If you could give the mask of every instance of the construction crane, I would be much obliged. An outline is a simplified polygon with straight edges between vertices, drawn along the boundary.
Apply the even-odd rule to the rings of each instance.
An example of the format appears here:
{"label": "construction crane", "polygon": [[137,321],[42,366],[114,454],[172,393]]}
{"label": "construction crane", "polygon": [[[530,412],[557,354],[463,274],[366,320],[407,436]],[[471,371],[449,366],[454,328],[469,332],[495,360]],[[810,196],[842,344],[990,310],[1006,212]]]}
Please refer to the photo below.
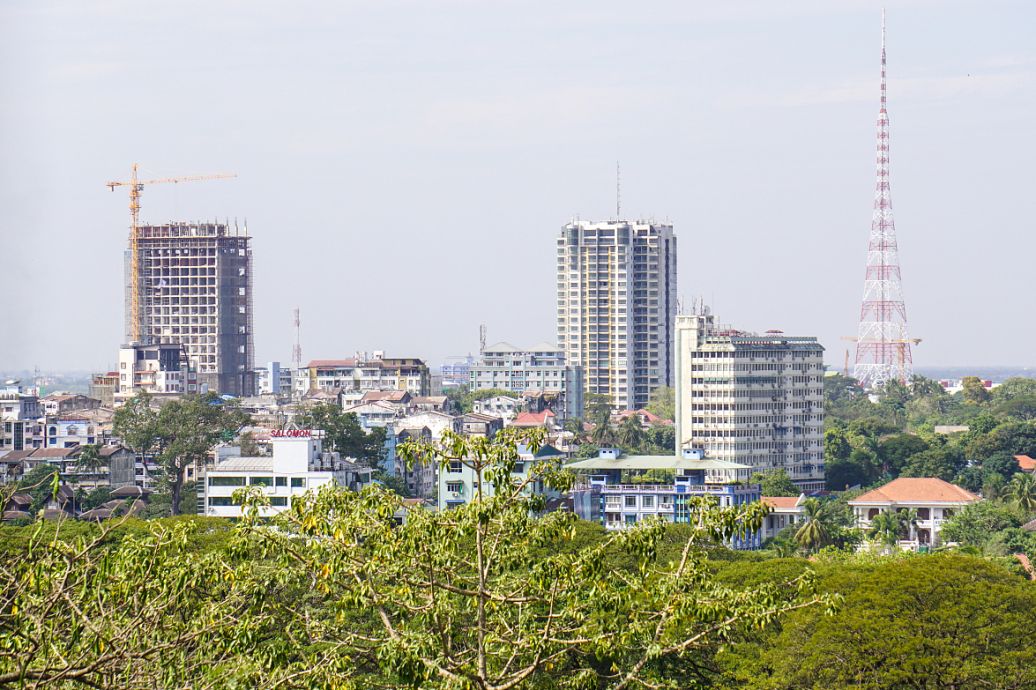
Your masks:
{"label": "construction crane", "polygon": [[110,181],[105,184],[114,192],[116,187],[123,186],[129,186],[131,221],[130,237],[131,257],[131,332],[133,341],[141,342],[140,323],[140,303],[139,250],[139,225],[140,197],[145,185],[236,178],[237,174],[219,174],[187,176],[146,180],[138,180],[138,165],[133,163],[130,181]]}

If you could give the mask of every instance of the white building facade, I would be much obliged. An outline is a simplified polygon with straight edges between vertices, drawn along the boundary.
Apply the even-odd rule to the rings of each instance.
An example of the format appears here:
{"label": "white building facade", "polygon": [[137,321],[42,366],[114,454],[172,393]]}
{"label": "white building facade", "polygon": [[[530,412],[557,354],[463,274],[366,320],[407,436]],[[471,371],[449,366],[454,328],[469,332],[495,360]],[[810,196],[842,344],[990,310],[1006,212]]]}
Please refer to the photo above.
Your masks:
{"label": "white building facade", "polygon": [[900,477],[849,502],[859,528],[865,531],[871,529],[873,519],[883,512],[912,511],[917,518],[910,523],[899,541],[899,546],[904,549],[915,550],[925,547],[933,547],[942,545],[941,530],[945,521],[968,505],[979,502],[982,498],[962,488],[938,478],[912,478]]}
{"label": "white building facade", "polygon": [[120,405],[142,391],[155,396],[204,393],[208,391],[208,384],[201,380],[190,359],[187,350],[183,345],[168,343],[149,345],[131,343],[120,348],[118,370],[119,379],[118,388],[114,395],[115,404]]}
{"label": "white building facade", "polygon": [[565,419],[581,417],[583,412],[583,374],[581,366],[566,366],[564,351],[555,345],[543,343],[527,349],[519,348],[505,341],[486,348],[482,353],[480,361],[469,368],[469,390],[500,389],[520,393],[527,391],[540,391],[546,396],[556,398],[555,412]]}
{"label": "white building facade", "polygon": [[648,403],[651,392],[659,386],[672,386],[674,378],[673,338],[677,308],[677,247],[672,225],[639,221],[615,221],[601,222],[575,221],[564,226],[557,240],[557,339],[569,365],[583,368],[584,392],[607,395],[616,411],[642,408]]}
{"label": "white building facade", "polygon": [[775,331],[760,336],[717,325],[711,314],[680,315],[677,319],[676,353],[679,381],[677,388],[677,447],[704,449],[708,457],[745,464],[759,471],[783,469],[804,492],[824,489],[823,432],[823,348],[814,337],[791,337]]}
{"label": "white building facade", "polygon": [[324,452],[322,448],[323,431],[309,430],[287,430],[272,432],[273,457],[227,457],[206,471],[203,483],[203,498],[204,514],[221,517],[241,517],[241,505],[232,497],[235,491],[248,487],[257,487],[270,500],[270,505],[262,509],[261,516],[271,516],[289,509],[294,498],[330,483],[357,491],[371,482],[371,470],[341,458],[337,452]]}

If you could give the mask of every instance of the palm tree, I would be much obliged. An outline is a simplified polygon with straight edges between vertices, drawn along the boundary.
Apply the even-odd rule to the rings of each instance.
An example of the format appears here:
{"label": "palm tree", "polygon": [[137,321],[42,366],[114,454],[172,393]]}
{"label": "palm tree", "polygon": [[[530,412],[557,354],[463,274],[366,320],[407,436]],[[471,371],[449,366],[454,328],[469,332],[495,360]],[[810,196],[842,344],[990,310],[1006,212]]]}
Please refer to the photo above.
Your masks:
{"label": "palm tree", "polygon": [[1036,475],[1023,473],[1016,473],[1007,488],[1006,493],[1012,501],[1022,510],[1027,514],[1031,514],[1036,512]]}
{"label": "palm tree", "polygon": [[98,470],[106,464],[100,454],[100,449],[99,445],[93,444],[85,444],[82,448],[75,465],[80,472],[86,472]]}
{"label": "palm tree", "polygon": [[794,535],[795,541],[804,549],[808,551],[816,551],[830,540],[831,526],[831,520],[826,505],[816,498],[808,498],[803,503],[803,514],[804,520]]}
{"label": "palm tree", "polygon": [[619,426],[617,433],[619,444],[629,451],[633,451],[638,449],[643,445],[644,437],[644,433],[640,418],[636,413],[629,415]]}
{"label": "palm tree", "polygon": [[888,511],[884,511],[876,515],[871,521],[870,527],[867,533],[870,538],[874,539],[883,545],[887,553],[892,551],[898,543],[900,532],[900,521],[894,512]]}

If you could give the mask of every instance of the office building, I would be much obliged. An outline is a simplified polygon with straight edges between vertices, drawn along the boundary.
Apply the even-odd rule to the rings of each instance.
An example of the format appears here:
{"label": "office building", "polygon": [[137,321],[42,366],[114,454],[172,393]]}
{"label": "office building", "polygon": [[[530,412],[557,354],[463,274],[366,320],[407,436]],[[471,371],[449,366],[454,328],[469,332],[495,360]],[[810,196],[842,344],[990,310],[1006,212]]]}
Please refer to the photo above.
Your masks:
{"label": "office building", "polygon": [[498,389],[520,393],[535,391],[547,399],[554,410],[562,419],[581,418],[583,414],[583,374],[581,366],[566,366],[564,351],[551,343],[542,343],[528,349],[519,348],[504,341],[484,349],[478,363],[471,366],[469,373],[469,390]]}
{"label": "office building", "polygon": [[[132,343],[139,338],[139,344],[182,344],[199,379],[211,391],[237,396],[254,396],[254,360],[252,318],[252,255],[247,231],[217,223],[172,223],[159,226],[144,225],[139,228],[137,274],[133,280],[132,251],[126,252],[126,341]],[[133,287],[136,283],[138,291],[138,313],[133,313]]]}
{"label": "office building", "polygon": [[672,225],[639,221],[617,221],[599,222],[575,221],[564,226],[557,240],[557,339],[569,365],[582,367],[585,393],[607,395],[616,411],[644,408],[654,388],[672,385],[674,380],[673,338],[677,308],[677,247]]}
{"label": "office building", "polygon": [[824,489],[823,434],[823,348],[814,337],[792,337],[775,330],[759,335],[716,324],[714,317],[704,309],[702,313],[677,317],[677,441],[678,449],[703,449],[707,457],[749,465],[757,471],[783,469],[804,492]]}

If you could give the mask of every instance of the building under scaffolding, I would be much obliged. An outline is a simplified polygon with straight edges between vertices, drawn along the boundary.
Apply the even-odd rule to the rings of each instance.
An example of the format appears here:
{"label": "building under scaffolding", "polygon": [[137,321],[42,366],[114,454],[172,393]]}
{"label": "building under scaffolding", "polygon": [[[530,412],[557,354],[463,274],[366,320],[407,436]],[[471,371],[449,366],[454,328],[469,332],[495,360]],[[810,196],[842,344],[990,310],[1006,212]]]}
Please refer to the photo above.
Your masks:
{"label": "building under scaffolding", "polygon": [[158,226],[141,225],[138,237],[138,313],[133,313],[133,264],[130,250],[126,254],[126,341],[132,340],[135,319],[143,344],[175,343],[183,345],[201,383],[207,384],[209,390],[236,396],[254,395],[254,360],[252,288],[252,255],[247,230],[218,223],[172,223]]}

